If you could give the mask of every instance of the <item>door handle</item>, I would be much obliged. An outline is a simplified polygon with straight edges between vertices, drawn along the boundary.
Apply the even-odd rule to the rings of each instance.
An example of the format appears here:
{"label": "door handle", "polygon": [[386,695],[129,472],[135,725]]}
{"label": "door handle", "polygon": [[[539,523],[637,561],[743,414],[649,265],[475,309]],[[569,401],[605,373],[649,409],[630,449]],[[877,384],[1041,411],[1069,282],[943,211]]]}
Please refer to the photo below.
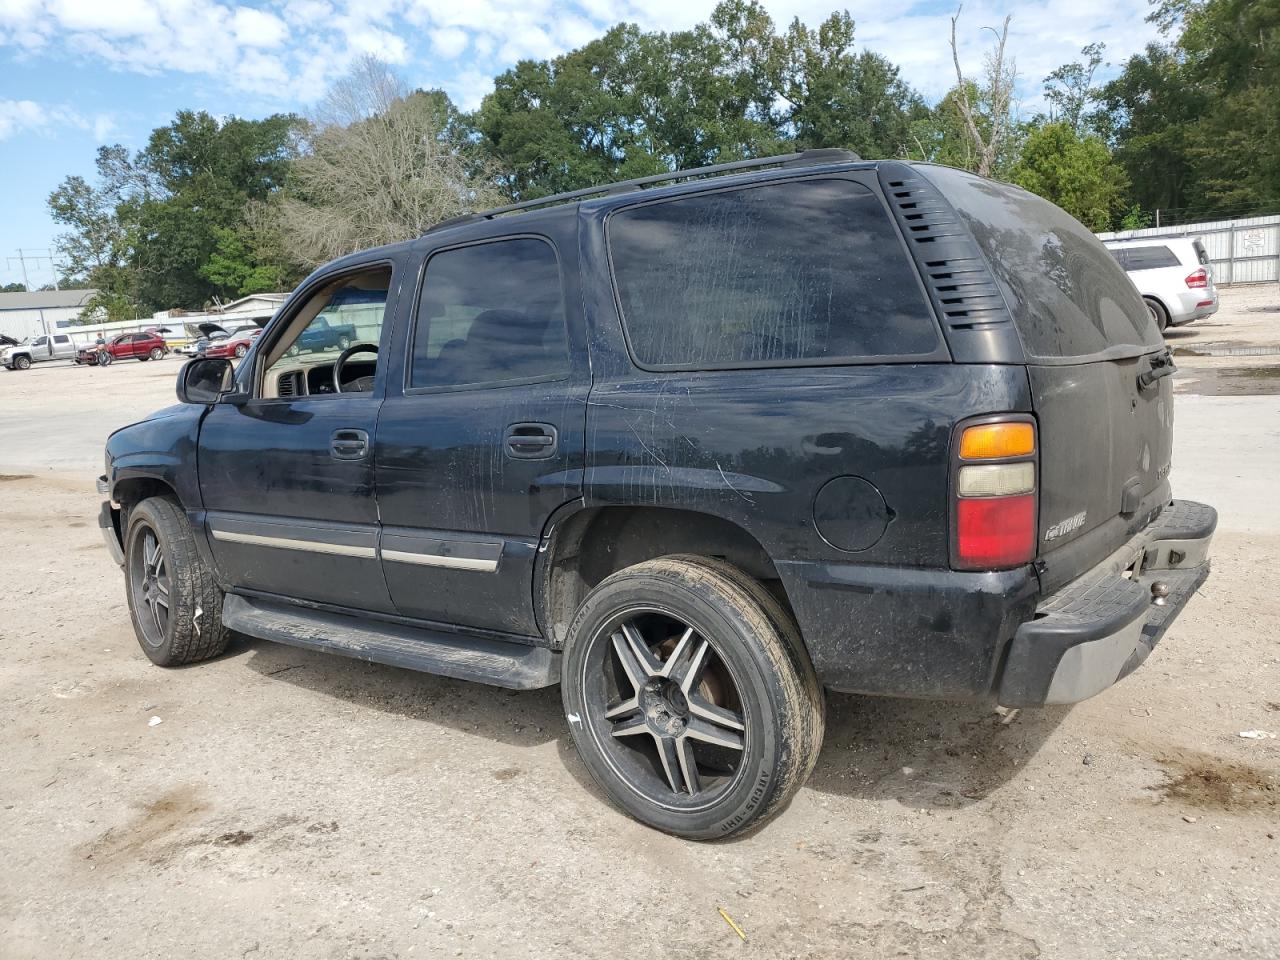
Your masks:
{"label": "door handle", "polygon": [[556,455],[558,440],[557,430],[553,425],[544,423],[517,423],[507,427],[504,436],[504,445],[507,456],[516,459],[547,459]]}
{"label": "door handle", "polygon": [[369,439],[367,431],[356,429],[342,429],[332,432],[330,443],[330,454],[334,459],[345,460],[358,460],[363,459],[368,455],[369,447]]}

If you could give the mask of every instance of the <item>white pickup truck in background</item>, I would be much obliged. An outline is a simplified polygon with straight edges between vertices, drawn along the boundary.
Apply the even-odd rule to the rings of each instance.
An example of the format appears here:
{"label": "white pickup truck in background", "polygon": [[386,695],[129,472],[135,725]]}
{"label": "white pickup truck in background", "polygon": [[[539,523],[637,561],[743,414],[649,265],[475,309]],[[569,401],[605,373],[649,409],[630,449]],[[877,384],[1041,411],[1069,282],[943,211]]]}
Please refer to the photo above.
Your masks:
{"label": "white pickup truck in background", "polygon": [[69,335],[63,334],[39,335],[30,341],[0,349],[0,364],[11,370],[26,370],[34,363],[52,360],[74,360],[76,353],[76,347]]}

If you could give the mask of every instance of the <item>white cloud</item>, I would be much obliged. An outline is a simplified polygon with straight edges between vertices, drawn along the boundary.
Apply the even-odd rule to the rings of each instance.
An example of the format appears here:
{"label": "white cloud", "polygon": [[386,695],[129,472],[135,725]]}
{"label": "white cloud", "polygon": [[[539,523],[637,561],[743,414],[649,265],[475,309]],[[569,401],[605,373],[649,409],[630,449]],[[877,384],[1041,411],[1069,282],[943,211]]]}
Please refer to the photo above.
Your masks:
{"label": "white cloud", "polygon": [[59,104],[43,104],[27,99],[0,99],[0,141],[21,133],[49,134],[60,128],[72,128],[92,132],[95,142],[103,143],[115,128],[114,118],[107,114],[99,114],[91,118],[86,118],[73,108]]}
{"label": "white cloud", "polygon": [[[263,103],[293,106],[313,99],[359,55],[369,53],[429,76],[463,104],[474,104],[478,91],[490,89],[492,77],[522,58],[548,58],[583,44],[619,21],[634,21],[644,29],[681,30],[708,18],[716,0],[445,0],[0,0],[0,47],[17,48],[26,59],[61,54],[103,62],[117,70],[148,74],[169,72],[210,77],[235,90],[252,93]],[[1133,0],[967,0],[959,30],[961,62],[967,73],[976,73],[992,37],[982,28],[999,24],[1006,13],[1013,13],[1009,49],[1018,65],[1025,108],[1038,106],[1042,78],[1057,66],[1078,56],[1080,47],[1098,39],[1108,43],[1108,59],[1118,64],[1157,35],[1144,20],[1148,7]],[[948,45],[950,5],[939,0],[909,0],[895,8],[878,0],[764,0],[780,31],[796,16],[815,26],[837,9],[847,7],[856,21],[857,47],[870,47],[900,66],[905,80],[935,100],[954,83]]]}
{"label": "white cloud", "polygon": [[231,20],[231,29],[236,39],[243,45],[257,47],[275,47],[284,42],[288,35],[288,28],[282,20],[273,14],[245,7],[236,8]]}
{"label": "white cloud", "polygon": [[20,131],[39,129],[46,126],[51,120],[43,107],[31,100],[6,100],[0,100],[0,141]]}
{"label": "white cloud", "polygon": [[465,51],[469,43],[470,38],[467,32],[459,28],[449,27],[431,31],[430,36],[434,50],[442,56],[451,60],[456,58]]}

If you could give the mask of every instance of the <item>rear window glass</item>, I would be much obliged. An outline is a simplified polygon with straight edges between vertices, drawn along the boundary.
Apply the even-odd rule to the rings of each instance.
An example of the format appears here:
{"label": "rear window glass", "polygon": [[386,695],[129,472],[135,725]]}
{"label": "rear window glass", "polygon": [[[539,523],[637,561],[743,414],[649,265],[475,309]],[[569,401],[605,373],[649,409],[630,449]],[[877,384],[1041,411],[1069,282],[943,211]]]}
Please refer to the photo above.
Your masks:
{"label": "rear window glass", "polygon": [[847,179],[799,181],[704,193],[622,209],[609,218],[607,239],[631,352],[639,364],[652,367],[705,368],[758,364],[827,363],[882,357],[929,356],[940,350],[940,335],[914,269],[881,202],[868,189]]}
{"label": "rear window glass", "polygon": [[922,166],[921,171],[939,187],[972,232],[1002,288],[1027,354],[1040,359],[1135,356],[1164,343],[1132,282],[1093,233],[1061,209],[1026,191],[946,167]]}
{"label": "rear window glass", "polygon": [[1124,250],[1128,270],[1162,269],[1179,266],[1178,258],[1167,246],[1157,245],[1155,246],[1129,247]]}

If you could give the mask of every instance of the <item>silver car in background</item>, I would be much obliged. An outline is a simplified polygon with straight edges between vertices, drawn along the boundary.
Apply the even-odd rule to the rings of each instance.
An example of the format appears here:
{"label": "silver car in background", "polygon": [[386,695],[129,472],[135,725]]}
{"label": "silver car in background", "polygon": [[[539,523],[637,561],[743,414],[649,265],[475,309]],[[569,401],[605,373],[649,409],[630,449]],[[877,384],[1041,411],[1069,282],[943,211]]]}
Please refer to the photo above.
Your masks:
{"label": "silver car in background", "polygon": [[1140,238],[1129,240],[1109,240],[1104,242],[1110,253],[1125,270],[1143,298],[1152,317],[1162,332],[1170,326],[1179,326],[1213,314],[1218,310],[1219,301],[1212,273],[1212,267],[1205,247],[1198,238]]}

